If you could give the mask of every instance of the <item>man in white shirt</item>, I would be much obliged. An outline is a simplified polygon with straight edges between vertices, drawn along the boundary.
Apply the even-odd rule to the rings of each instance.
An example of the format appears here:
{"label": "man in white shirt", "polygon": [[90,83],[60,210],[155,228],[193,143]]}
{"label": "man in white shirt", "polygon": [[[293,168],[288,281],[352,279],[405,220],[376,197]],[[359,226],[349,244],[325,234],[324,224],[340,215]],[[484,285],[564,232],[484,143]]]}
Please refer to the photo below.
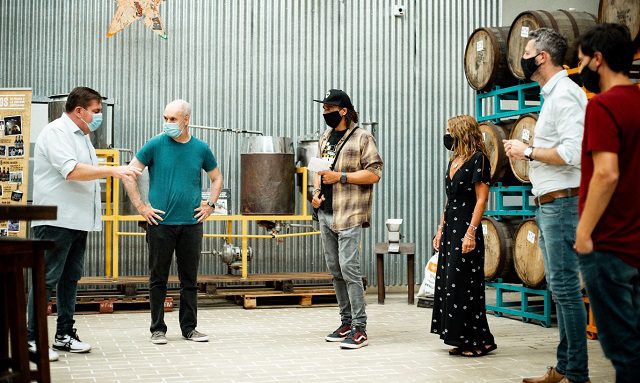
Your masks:
{"label": "man in white shirt", "polygon": [[[56,289],[57,327],[53,348],[74,353],[90,351],[91,345],[80,341],[73,326],[78,280],[82,277],[87,236],[88,231],[98,231],[102,230],[100,188],[98,179],[111,176],[123,179],[135,179],[141,172],[127,166],[98,166],[97,157],[88,135],[100,127],[102,122],[102,97],[95,90],[85,87],[76,87],[68,96],[63,115],[45,126],[36,143],[34,155],[34,188],[33,205],[54,205],[58,207],[58,219],[49,221],[33,221],[32,226],[35,238],[55,241],[56,247],[45,252],[45,279],[48,302],[54,288]],[[28,309],[28,340],[31,351],[35,351],[34,305],[32,291],[30,291]],[[49,356],[51,361],[59,359],[57,353],[50,349]]]}
{"label": "man in white shirt", "polygon": [[586,312],[582,298],[578,269],[578,256],[573,249],[578,218],[578,190],[580,183],[581,144],[584,130],[584,118],[587,99],[581,88],[570,79],[562,66],[567,49],[566,39],[553,29],[542,28],[532,32],[521,61],[526,77],[540,84],[544,102],[535,127],[535,135],[531,146],[518,140],[504,140],[504,146],[508,156],[517,160],[530,161],[529,174],[537,207],[536,218],[540,230],[539,243],[543,255],[547,282],[556,303],[557,318],[560,336],[560,342],[557,348],[557,365],[549,368],[544,376],[537,378],[524,378],[523,383],[588,382],[588,359],[585,333],[586,323]]}

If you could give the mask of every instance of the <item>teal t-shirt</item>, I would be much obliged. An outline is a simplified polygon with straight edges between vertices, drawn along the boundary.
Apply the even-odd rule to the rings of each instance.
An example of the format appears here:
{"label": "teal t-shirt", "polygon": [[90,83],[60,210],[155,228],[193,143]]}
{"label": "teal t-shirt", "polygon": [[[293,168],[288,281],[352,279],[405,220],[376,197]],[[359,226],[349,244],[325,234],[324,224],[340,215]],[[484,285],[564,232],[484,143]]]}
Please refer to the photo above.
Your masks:
{"label": "teal t-shirt", "polygon": [[142,163],[148,167],[150,179],[149,194],[149,201],[154,208],[164,211],[165,215],[160,215],[163,219],[159,224],[172,225],[181,225],[196,224],[198,220],[192,217],[197,213],[193,211],[201,204],[201,193],[202,171],[209,172],[217,167],[217,162],[212,152],[206,143],[192,136],[188,142],[180,144],[165,134],[160,134],[149,140],[136,154],[136,158]]}

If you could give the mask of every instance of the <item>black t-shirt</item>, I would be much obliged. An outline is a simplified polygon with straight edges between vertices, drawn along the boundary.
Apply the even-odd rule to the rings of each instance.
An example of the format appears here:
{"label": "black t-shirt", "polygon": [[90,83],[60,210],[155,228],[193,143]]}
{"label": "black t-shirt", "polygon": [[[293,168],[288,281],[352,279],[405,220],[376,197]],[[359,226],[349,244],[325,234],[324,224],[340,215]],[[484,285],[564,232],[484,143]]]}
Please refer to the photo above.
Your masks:
{"label": "black t-shirt", "polygon": [[[344,136],[347,131],[346,129],[342,131],[337,131],[334,129],[322,149],[321,157],[326,158],[330,158],[335,161],[336,152],[338,143]],[[322,183],[321,186],[322,193],[325,199],[324,203],[320,206],[322,210],[327,213],[333,213],[332,203],[333,185],[327,185]]]}

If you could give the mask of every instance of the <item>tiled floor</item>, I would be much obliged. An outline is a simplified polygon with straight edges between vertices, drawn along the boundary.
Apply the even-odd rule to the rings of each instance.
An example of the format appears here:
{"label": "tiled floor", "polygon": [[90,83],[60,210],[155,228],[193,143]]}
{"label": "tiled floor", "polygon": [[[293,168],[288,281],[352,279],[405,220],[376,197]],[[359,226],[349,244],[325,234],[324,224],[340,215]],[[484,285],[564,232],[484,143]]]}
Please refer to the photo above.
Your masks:
{"label": "tiled floor", "polygon": [[[359,350],[340,350],[337,344],[325,342],[322,338],[337,326],[339,319],[336,307],[267,309],[247,310],[233,306],[200,309],[198,330],[209,334],[211,339],[208,343],[194,343],[182,340],[179,332],[177,311],[167,314],[169,344],[156,346],[149,342],[149,313],[142,312],[78,315],[76,326],[81,339],[94,345],[92,352],[87,354],[61,354],[60,361],[51,364],[53,382],[347,382],[520,382],[523,376],[534,376],[543,373],[546,366],[554,363],[558,333],[557,328],[546,329],[536,324],[525,324],[518,320],[489,316],[489,322],[499,347],[492,355],[481,358],[450,357],[446,346],[434,335],[429,334],[427,327],[431,317],[431,310],[407,305],[405,294],[389,294],[385,305],[377,305],[374,293],[367,296],[369,346]],[[614,373],[610,363],[605,359],[597,341],[588,341],[592,382],[614,382]],[[50,317],[50,331],[54,331],[55,317]]]}

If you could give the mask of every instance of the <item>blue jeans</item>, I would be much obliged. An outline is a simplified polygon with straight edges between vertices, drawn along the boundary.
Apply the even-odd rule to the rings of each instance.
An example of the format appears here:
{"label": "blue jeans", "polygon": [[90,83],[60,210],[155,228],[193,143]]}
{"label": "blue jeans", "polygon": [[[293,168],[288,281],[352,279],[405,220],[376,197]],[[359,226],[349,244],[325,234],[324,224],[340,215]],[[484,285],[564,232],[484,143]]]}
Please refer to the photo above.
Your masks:
{"label": "blue jeans", "polygon": [[[57,327],[55,335],[67,335],[72,334],[73,330],[77,288],[77,283],[82,276],[84,269],[84,259],[88,232],[46,225],[33,227],[34,238],[55,241],[55,248],[45,251],[45,272],[46,300],[49,301],[54,288],[56,288]],[[28,301],[28,341],[34,341],[36,336],[34,317],[35,313],[33,291],[30,289]]]}
{"label": "blue jeans", "polygon": [[597,251],[579,257],[580,268],[586,287],[598,330],[598,336],[606,357],[612,361],[616,371],[616,383],[635,383],[640,382],[640,269],[632,267],[613,254]]}
{"label": "blue jeans", "polygon": [[362,226],[336,231],[332,230],[333,215],[325,213],[321,208],[318,213],[321,234],[327,266],[333,277],[333,283],[340,311],[342,323],[363,328],[366,328],[366,320],[364,292],[360,267],[360,255],[359,248],[362,232]]}
{"label": "blue jeans", "polygon": [[578,218],[577,208],[578,202],[578,197],[559,198],[552,202],[541,205],[536,212],[537,222],[540,230],[539,237],[539,243],[543,256],[547,283],[556,304],[557,319],[560,338],[560,342],[557,348],[557,359],[556,370],[573,382],[586,382],[588,378],[588,363],[586,329],[587,315],[581,292],[579,276],[578,256],[573,249]]}

